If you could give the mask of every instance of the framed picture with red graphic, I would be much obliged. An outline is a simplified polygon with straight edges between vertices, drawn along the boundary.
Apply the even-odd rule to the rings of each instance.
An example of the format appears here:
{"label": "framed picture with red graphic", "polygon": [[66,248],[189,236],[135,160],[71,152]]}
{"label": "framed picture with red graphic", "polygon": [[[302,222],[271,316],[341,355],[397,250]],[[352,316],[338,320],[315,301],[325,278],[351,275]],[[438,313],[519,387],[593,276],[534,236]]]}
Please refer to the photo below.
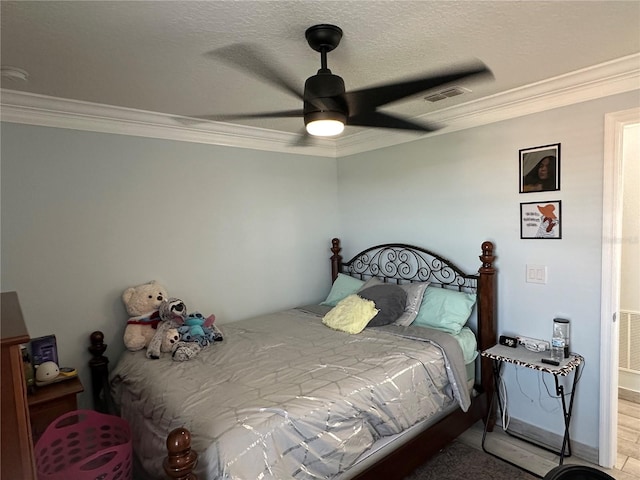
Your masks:
{"label": "framed picture with red graphic", "polygon": [[520,204],[520,216],[521,220],[520,235],[521,239],[562,239],[561,220],[561,200],[555,200],[553,201],[529,202]]}

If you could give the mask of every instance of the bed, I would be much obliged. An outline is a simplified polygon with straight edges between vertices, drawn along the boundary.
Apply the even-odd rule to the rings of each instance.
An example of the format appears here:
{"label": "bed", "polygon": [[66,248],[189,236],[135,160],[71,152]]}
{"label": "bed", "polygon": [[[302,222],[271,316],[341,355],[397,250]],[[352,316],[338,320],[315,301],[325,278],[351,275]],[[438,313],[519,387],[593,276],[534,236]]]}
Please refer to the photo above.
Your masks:
{"label": "bed", "polygon": [[[212,345],[188,362],[172,362],[169,356],[151,362],[140,352],[125,352],[110,376],[110,392],[106,391],[104,349],[96,344],[96,331],[92,337],[95,369],[93,390],[97,404],[106,409],[105,393],[109,393],[118,413],[131,423],[135,452],[148,478],[162,478],[165,472],[176,478],[188,478],[192,470],[200,479],[345,479],[402,478],[480,419],[486,419],[492,387],[491,364],[476,353],[496,344],[494,244],[482,243],[478,274],[465,274],[449,260],[425,249],[405,244],[385,244],[366,249],[343,263],[340,241],[333,238],[331,248],[332,289],[323,304],[304,306],[220,326],[225,339]],[[443,295],[449,323],[450,296],[465,298],[464,323],[457,317],[453,330],[433,313]],[[375,323],[388,313],[392,300],[404,309],[390,322]],[[354,317],[359,323],[352,332]]]}

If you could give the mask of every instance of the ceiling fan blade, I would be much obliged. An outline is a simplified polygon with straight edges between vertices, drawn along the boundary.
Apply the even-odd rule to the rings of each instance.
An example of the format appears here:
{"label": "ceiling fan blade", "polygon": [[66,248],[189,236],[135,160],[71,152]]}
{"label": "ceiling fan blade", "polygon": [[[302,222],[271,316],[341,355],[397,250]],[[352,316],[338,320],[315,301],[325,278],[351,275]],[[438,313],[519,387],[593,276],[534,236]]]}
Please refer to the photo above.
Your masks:
{"label": "ceiling fan blade", "polygon": [[349,107],[350,114],[358,115],[361,112],[373,111],[376,107],[384,105],[441,85],[472,76],[485,75],[493,76],[491,72],[485,65],[481,64],[475,66],[463,68],[445,73],[416,79],[367,88],[345,93],[345,97]]}
{"label": "ceiling fan blade", "polygon": [[225,114],[215,115],[217,114],[196,116],[190,117],[204,120],[219,121],[243,119],[260,118],[280,118],[303,117],[303,109],[297,109],[295,110],[291,110],[271,112],[261,112],[241,114]]}
{"label": "ceiling fan blade", "polygon": [[350,116],[347,120],[347,125],[372,127],[381,128],[388,128],[410,130],[424,132],[431,132],[441,128],[436,126],[430,126],[421,124],[385,113],[374,111],[369,111],[354,116]]}
{"label": "ceiling fan blade", "polygon": [[291,76],[286,73],[286,68],[274,61],[267,52],[258,45],[247,43],[239,43],[216,49],[207,54],[213,57],[218,58],[231,66],[243,70],[253,76],[256,76],[270,83],[274,86],[296,97],[301,100],[304,100],[303,93],[300,86],[303,83],[296,80]]}

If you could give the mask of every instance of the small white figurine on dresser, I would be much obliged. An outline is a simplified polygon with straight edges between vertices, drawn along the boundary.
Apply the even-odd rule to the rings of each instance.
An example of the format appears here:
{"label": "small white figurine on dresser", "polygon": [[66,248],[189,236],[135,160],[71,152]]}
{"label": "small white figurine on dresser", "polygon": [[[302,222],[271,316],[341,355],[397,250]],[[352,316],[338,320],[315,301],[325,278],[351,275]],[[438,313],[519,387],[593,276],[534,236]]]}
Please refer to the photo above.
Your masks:
{"label": "small white figurine on dresser", "polygon": [[60,372],[58,366],[55,362],[51,361],[47,361],[39,365],[36,369],[35,377],[37,382],[46,383],[53,382],[58,376]]}

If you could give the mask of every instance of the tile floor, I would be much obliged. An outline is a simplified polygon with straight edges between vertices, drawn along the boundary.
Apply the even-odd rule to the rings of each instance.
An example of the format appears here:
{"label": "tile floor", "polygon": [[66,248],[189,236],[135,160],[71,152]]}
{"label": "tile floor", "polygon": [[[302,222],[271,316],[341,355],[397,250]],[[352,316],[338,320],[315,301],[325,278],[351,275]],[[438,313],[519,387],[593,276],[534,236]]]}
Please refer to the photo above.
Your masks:
{"label": "tile floor", "polygon": [[626,480],[628,478],[640,479],[640,403],[635,403],[623,399],[619,399],[618,408],[618,446],[617,459],[615,469],[621,473],[629,474],[631,477],[625,477],[613,475],[616,479]]}

